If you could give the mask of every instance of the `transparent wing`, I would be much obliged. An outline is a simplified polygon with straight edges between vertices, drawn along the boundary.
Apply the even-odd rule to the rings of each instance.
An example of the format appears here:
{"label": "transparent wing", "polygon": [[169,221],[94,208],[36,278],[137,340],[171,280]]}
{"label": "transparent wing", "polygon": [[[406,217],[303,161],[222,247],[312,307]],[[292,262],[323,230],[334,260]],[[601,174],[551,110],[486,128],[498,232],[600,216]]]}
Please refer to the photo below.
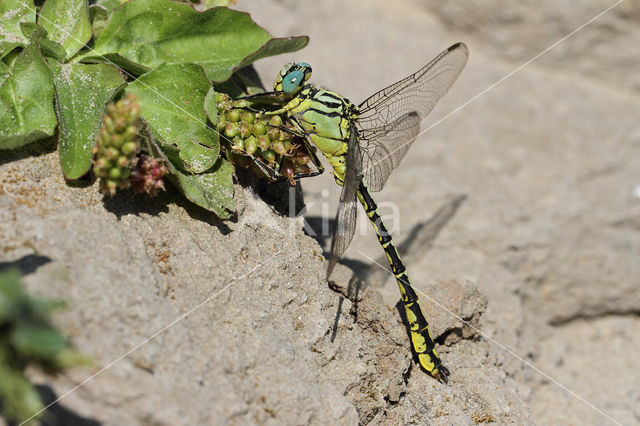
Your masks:
{"label": "transparent wing", "polygon": [[352,123],[350,131],[349,146],[346,156],[346,172],[336,217],[326,278],[329,279],[336,264],[349,245],[354,235],[357,223],[357,192],[362,176],[361,170],[362,158],[358,143],[356,129]]}
{"label": "transparent wing", "polygon": [[398,165],[418,134],[420,121],[430,113],[439,99],[446,93],[457,78],[467,61],[468,49],[463,43],[457,43],[447,49],[417,72],[378,92],[359,105],[360,112],[357,124],[360,143],[363,154],[363,174],[371,191],[376,192],[382,189],[391,173]]}

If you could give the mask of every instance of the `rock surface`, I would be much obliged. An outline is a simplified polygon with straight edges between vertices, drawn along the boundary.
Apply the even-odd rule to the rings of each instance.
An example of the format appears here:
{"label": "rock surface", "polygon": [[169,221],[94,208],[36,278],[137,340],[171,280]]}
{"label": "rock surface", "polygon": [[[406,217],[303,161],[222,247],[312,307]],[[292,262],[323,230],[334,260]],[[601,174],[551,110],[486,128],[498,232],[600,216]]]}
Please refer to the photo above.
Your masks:
{"label": "rock surface", "polygon": [[[470,48],[470,59],[459,79],[422,126],[430,129],[417,142],[376,198],[398,241],[408,240],[409,251],[405,256],[414,283],[422,292],[443,282],[471,280],[489,301],[480,322],[484,339],[494,339],[489,350],[533,410],[534,419],[543,424],[638,423],[640,369],[634,332],[640,325],[640,99],[640,53],[633,47],[640,36],[637,24],[640,2],[625,0],[524,67],[520,67],[615,4],[615,1],[529,1],[510,3],[490,0],[449,2],[418,0],[403,2],[322,2],[322,6],[293,1],[251,2],[246,6],[262,22],[274,22],[272,29],[311,35],[310,46],[294,58],[313,65],[312,81],[336,90],[358,104],[377,90],[417,69],[451,43],[463,40]],[[371,264],[381,253],[365,219],[344,260],[380,292],[389,306],[397,302],[396,286]],[[335,212],[338,190],[327,196],[321,190],[335,186],[328,175],[305,182],[305,197],[313,223],[326,211]],[[275,75],[282,61],[272,60],[259,64],[261,75]],[[585,400],[587,404],[563,389],[526,363],[531,364]]]}
{"label": "rock surface", "polygon": [[[75,388],[54,411],[52,423],[68,420],[63,411],[108,424],[224,424],[228,423],[313,424],[400,423],[414,421],[444,424],[478,418],[504,418],[517,423],[528,421],[528,410],[493,361],[487,361],[487,343],[468,341],[477,333],[452,317],[439,318],[435,336],[443,335],[443,351],[454,374],[449,385],[442,385],[417,369],[412,362],[406,334],[397,311],[386,306],[379,294],[359,284],[350,284],[353,272],[341,265],[330,289],[324,278],[326,266],[317,242],[302,233],[302,220],[278,215],[249,189],[237,186],[240,215],[237,223],[219,224],[205,212],[184,203],[174,190],[152,201],[123,194],[103,201],[94,182],[68,187],[60,172],[56,152],[7,162],[0,169],[0,219],[4,262],[14,260],[27,271],[26,282],[32,292],[68,301],[70,307],[55,318],[81,351],[92,356],[96,364],[92,371],[77,369],[55,380],[32,371],[34,381],[50,385],[58,397]],[[470,282],[460,285],[452,283],[435,288],[432,294],[476,328],[486,302]]]}
{"label": "rock surface", "polygon": [[[440,353],[453,374],[448,385],[439,384],[415,367],[397,307],[397,288],[372,262],[381,252],[368,224],[363,222],[344,262],[358,273],[339,266],[329,287],[325,279],[324,247],[302,232],[303,219],[281,216],[248,188],[236,187],[240,213],[237,222],[221,223],[185,202],[173,190],[152,201],[123,194],[104,201],[93,181],[65,184],[54,152],[28,158],[28,151],[0,154],[0,261],[22,267],[29,290],[69,301],[69,308],[57,315],[56,322],[96,364],[94,370],[78,369],[54,379],[31,372],[36,382],[48,385],[57,397],[79,385],[51,414],[65,420],[71,415],[108,424],[478,424],[595,424],[640,422],[640,361],[640,290],[640,112],[637,40],[637,2],[628,0],[484,94],[480,93],[611,5],[603,2],[469,2],[435,2],[245,0],[238,4],[276,36],[309,34],[310,46],[292,58],[271,58],[256,65],[267,86],[286,60],[308,61],[314,68],[313,82],[341,92],[356,103],[421,66],[452,42],[465,41],[472,53],[465,71],[423,127],[435,126],[417,142],[377,199],[399,243],[405,241],[409,271],[432,325]],[[334,214],[339,191],[328,174],[304,181],[309,223]],[[437,120],[477,96],[472,102],[441,122]]]}

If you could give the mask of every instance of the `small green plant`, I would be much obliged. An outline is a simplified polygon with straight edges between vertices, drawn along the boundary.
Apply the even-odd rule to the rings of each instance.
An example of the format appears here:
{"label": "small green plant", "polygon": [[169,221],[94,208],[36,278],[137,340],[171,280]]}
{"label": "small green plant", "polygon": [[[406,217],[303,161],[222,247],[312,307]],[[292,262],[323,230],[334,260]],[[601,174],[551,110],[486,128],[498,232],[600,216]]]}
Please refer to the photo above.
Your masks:
{"label": "small green plant", "polygon": [[[0,3],[2,26],[0,33],[0,149],[12,149],[57,134],[61,167],[66,179],[78,179],[92,169],[100,179],[102,191],[113,193],[118,187],[131,186],[154,194],[164,183],[142,185],[140,178],[145,169],[159,173],[161,168],[142,162],[137,172],[130,168],[141,149],[164,165],[167,178],[191,201],[226,219],[235,213],[232,176],[234,168],[230,161],[238,157],[220,155],[226,136],[218,131],[218,91],[236,97],[247,91],[255,92],[259,84],[244,75],[241,69],[262,58],[298,50],[307,45],[308,37],[275,38],[251,20],[248,14],[218,6],[199,13],[189,4],[165,0],[132,0],[121,3],[115,0],[100,0],[88,7],[87,0],[47,0],[38,10],[30,0],[5,0]],[[105,140],[100,130],[106,105],[128,95],[135,95],[139,108],[139,131],[140,144],[135,154],[125,153],[125,144],[116,149],[113,140]],[[260,148],[257,140],[242,141],[250,150],[257,149],[264,160],[279,154],[288,158],[300,157],[283,135],[280,142],[271,141],[268,150]],[[286,171],[305,160],[301,159],[282,169]],[[211,1],[204,4],[228,4],[228,1]],[[246,90],[238,90],[238,80]],[[138,179],[135,185],[130,175]]]}
{"label": "small green plant", "polygon": [[25,376],[24,371],[29,366],[34,366],[49,374],[58,373],[70,367],[89,363],[88,359],[74,350],[68,341],[50,321],[50,315],[53,310],[61,306],[60,302],[34,298],[28,295],[21,286],[19,273],[15,270],[0,272],[0,396],[2,403],[2,414],[7,420],[22,421],[33,416],[44,408],[43,404],[35,388]]}

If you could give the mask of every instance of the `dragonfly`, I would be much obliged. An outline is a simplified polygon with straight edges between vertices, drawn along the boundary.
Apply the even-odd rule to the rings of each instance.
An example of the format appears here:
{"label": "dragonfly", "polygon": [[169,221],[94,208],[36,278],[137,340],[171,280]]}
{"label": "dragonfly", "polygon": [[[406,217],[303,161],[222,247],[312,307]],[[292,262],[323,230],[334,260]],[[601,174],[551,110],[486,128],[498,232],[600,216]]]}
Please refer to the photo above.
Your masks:
{"label": "dragonfly", "polygon": [[405,266],[379,214],[372,193],[382,190],[392,171],[397,167],[411,145],[419,135],[421,120],[426,117],[454,83],[465,65],[468,57],[468,49],[464,43],[456,43],[445,50],[418,71],[374,94],[357,106],[336,92],[317,87],[308,82],[312,71],[311,66],[304,62],[285,65],[277,76],[271,98],[281,101],[280,108],[261,111],[268,115],[280,115],[286,117],[293,132],[311,146],[315,146],[325,156],[332,168],[336,183],[342,187],[335,223],[327,271],[327,280],[331,276],[336,264],[351,242],[356,229],[358,200],[373,227],[395,277],[405,309],[412,346],[421,367],[440,382],[447,382],[450,372],[443,364],[435,348],[435,343],[420,305],[418,296],[408,277]]}

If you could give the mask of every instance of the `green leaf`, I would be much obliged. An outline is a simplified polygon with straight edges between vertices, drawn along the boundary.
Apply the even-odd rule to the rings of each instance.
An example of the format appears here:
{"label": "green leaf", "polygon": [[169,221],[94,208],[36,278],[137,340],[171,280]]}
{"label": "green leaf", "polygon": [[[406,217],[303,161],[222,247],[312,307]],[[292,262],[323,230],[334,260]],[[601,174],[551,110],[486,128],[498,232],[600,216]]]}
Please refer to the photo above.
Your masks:
{"label": "green leaf", "polygon": [[8,322],[14,312],[20,309],[20,307],[27,298],[20,285],[20,274],[17,269],[11,269],[0,273],[0,324]]}
{"label": "green leaf", "polygon": [[4,80],[10,76],[10,67],[7,65],[1,60],[0,61],[0,84],[1,86],[4,81]]}
{"label": "green leaf", "polygon": [[182,171],[174,165],[167,154],[169,146],[159,147],[154,138],[152,132],[147,139],[149,151],[155,156],[164,160],[169,172],[167,176],[176,187],[192,202],[214,213],[221,219],[229,219],[235,212],[235,202],[233,198],[233,176],[234,168],[226,159],[220,158],[213,168],[202,174],[197,175]]}
{"label": "green leaf", "polygon": [[[101,63],[105,62],[117,66],[122,69],[124,73],[132,77],[137,77],[151,70],[151,68],[138,64],[116,53],[111,54],[107,54],[100,57],[90,57],[84,58],[77,62],[90,63]],[[88,52],[93,52],[93,50],[88,50]],[[74,63],[76,60],[78,58],[74,58]]]}
{"label": "green leaf", "polygon": [[34,324],[19,324],[13,330],[10,336],[11,343],[16,351],[18,351],[22,356],[34,359],[43,360],[54,359],[59,353],[68,348],[69,345],[67,341],[58,330],[48,325]]}
{"label": "green leaf", "polygon": [[77,179],[86,173],[91,166],[93,154],[92,150],[95,144],[105,106],[125,83],[122,76],[116,67],[106,64],[94,64],[90,65],[76,64],[62,64],[52,61],[50,65],[53,75],[56,97],[56,107],[60,125],[59,140],[59,155],[63,172],[67,179]]}
{"label": "green leaf", "polygon": [[92,361],[88,356],[84,355],[73,349],[67,348],[58,353],[53,361],[54,371],[61,370],[73,367],[84,365],[92,365]]}
{"label": "green leaf", "polygon": [[308,37],[274,38],[266,31],[253,22],[248,14],[221,7],[198,12],[189,5],[168,0],[131,0],[114,11],[107,25],[96,39],[93,51],[87,52],[82,60],[97,59],[104,56],[116,53],[139,66],[153,68],[163,63],[181,63],[194,62],[203,66],[210,80],[225,81],[234,70],[263,57],[290,52],[300,49],[308,43]]}
{"label": "green leaf", "polygon": [[20,26],[20,22],[35,22],[36,18],[36,9],[34,8],[32,0],[2,0],[0,3],[0,59],[16,47],[24,47],[28,44],[28,40],[22,33]]}
{"label": "green leaf", "polygon": [[249,65],[234,72],[231,77],[227,81],[219,83],[215,83],[214,87],[217,92],[225,93],[234,98],[261,93],[265,91],[262,83],[253,66]]}
{"label": "green leaf", "polygon": [[43,38],[47,38],[48,34],[47,30],[42,26],[34,22],[20,22],[19,26],[22,33],[28,40],[32,41],[42,37]]}
{"label": "green leaf", "polygon": [[204,109],[205,113],[210,121],[214,127],[214,129],[218,122],[217,115],[217,106],[216,95],[215,91],[213,87],[211,87],[208,92],[205,98],[204,105]]}
{"label": "green leaf", "polygon": [[179,188],[190,201],[214,213],[223,220],[228,219],[235,213],[235,202],[233,198],[234,189],[232,175],[234,171],[233,167],[227,160],[220,158],[215,167],[203,174],[190,174],[182,172],[169,162],[169,170],[170,172],[168,176],[172,183]]}
{"label": "green leaf", "polygon": [[219,154],[218,131],[207,127],[204,105],[205,97],[210,88],[210,84],[201,66],[194,64],[160,65],[157,69],[142,76],[127,86],[127,93],[135,94],[140,105],[141,116],[147,121],[161,144],[177,145],[180,157],[184,162],[184,168],[195,173],[200,173],[214,166]]}
{"label": "green leaf", "polygon": [[96,0],[95,4],[103,7],[107,10],[109,15],[113,10],[114,10],[121,6],[126,0]]}
{"label": "green leaf", "polygon": [[98,4],[94,4],[89,7],[89,18],[93,31],[94,37],[98,37],[103,28],[106,26],[108,19],[109,12],[107,8],[103,6]]}
{"label": "green leaf", "polygon": [[228,6],[234,1],[232,0],[204,0],[204,3],[207,8],[210,8],[220,6]]}
{"label": "green leaf", "polygon": [[39,11],[38,23],[44,27],[49,33],[49,39],[60,43],[64,48],[68,57],[72,57],[76,53],[89,41],[92,35],[91,26],[89,19],[87,4],[86,0],[47,0]]}
{"label": "green leaf", "polygon": [[57,122],[53,107],[53,96],[54,92],[51,71],[35,46],[31,44],[20,53],[10,70],[11,75],[0,85],[0,149],[9,149],[18,147],[41,138],[53,135]]}
{"label": "green leaf", "polygon": [[53,58],[60,62],[64,61],[67,55],[66,51],[62,45],[54,41],[49,40],[47,37],[48,34],[46,29],[37,23],[31,23],[21,22],[20,27],[25,37],[26,37],[30,40],[32,44],[36,44],[40,46],[40,49],[43,55]]}
{"label": "green leaf", "polygon": [[253,65],[251,65],[240,69],[233,74],[241,84],[245,87],[245,91],[250,95],[264,92],[265,88],[262,82]]}
{"label": "green leaf", "polygon": [[44,406],[34,386],[27,380],[22,372],[8,365],[6,357],[0,354],[0,377],[3,377],[0,381],[0,397],[3,401],[2,408],[2,413],[4,417],[17,423],[29,418],[42,410]]}

